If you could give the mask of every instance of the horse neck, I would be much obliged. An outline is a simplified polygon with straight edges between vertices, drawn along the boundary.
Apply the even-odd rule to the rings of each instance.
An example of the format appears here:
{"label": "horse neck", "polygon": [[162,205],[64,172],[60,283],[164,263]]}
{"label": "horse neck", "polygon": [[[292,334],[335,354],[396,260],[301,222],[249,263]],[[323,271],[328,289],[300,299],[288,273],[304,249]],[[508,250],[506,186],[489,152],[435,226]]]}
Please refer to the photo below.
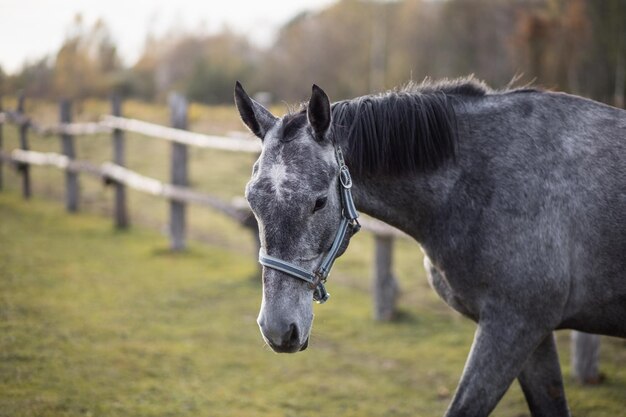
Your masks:
{"label": "horse neck", "polygon": [[446,212],[445,208],[452,190],[459,176],[458,170],[450,164],[431,172],[416,174],[409,177],[397,178],[380,176],[367,178],[358,176],[354,178],[353,193],[356,207],[360,211],[389,224],[401,230],[421,242],[426,238],[433,225]]}
{"label": "horse neck", "polygon": [[[458,177],[457,169],[449,161],[454,159],[457,139],[454,105],[462,100],[458,97],[452,98],[440,92],[400,91],[390,92],[377,96],[366,96],[337,103],[333,107],[333,117],[337,124],[336,136],[345,152],[346,160],[354,178],[354,195],[357,208],[404,231],[417,239],[427,233],[428,225],[436,219]],[[373,175],[366,172],[387,172],[387,175]],[[382,139],[379,132],[385,132],[388,136]],[[418,160],[411,159],[413,155],[420,155]]]}
{"label": "horse neck", "polygon": [[[460,176],[460,168],[452,162],[453,156],[449,160],[445,160],[436,168],[425,168],[411,174],[369,175],[358,169],[351,170],[354,182],[353,193],[355,204],[358,210],[393,226],[403,231],[421,243],[428,234],[433,232],[432,226],[441,221],[441,216],[445,214],[449,197]],[[344,155],[349,148],[348,135],[341,135],[339,139],[339,146],[344,149]],[[352,124],[352,119],[344,119],[343,123],[348,126]],[[352,161],[347,160],[349,168]]]}

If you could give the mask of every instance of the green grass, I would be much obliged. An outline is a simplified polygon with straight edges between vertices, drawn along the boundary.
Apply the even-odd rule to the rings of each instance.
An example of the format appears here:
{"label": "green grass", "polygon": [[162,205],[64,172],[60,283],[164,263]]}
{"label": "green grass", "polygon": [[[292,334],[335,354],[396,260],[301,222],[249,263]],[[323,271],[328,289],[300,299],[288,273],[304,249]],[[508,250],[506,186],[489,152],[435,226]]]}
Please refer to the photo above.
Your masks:
{"label": "green grass", "polygon": [[[35,199],[27,203],[19,200],[19,177],[5,167],[5,192],[0,193],[0,416],[395,416],[442,416],[458,381],[472,338],[474,325],[449,309],[426,284],[420,250],[415,242],[397,241],[394,268],[402,289],[400,321],[380,324],[371,320],[370,271],[373,242],[369,233],[359,234],[334,269],[329,288],[334,297],[327,305],[315,307],[316,316],[310,349],[297,355],[276,355],[263,345],[255,321],[261,297],[251,236],[231,221],[204,208],[189,207],[190,236],[202,237],[208,245],[193,243],[187,253],[169,254],[166,237],[144,227],[134,227],[128,232],[115,232],[111,225],[112,190],[85,175],[81,177],[81,215],[66,215],[61,204],[63,173],[51,168],[32,168]],[[601,368],[608,379],[599,387],[581,387],[569,381],[568,332],[557,335],[573,416],[625,416],[626,346],[622,340],[603,338]],[[253,160],[252,156],[197,149],[191,151],[192,186],[228,199],[241,194]],[[169,144],[137,135],[127,135],[128,165],[136,171],[167,181]],[[211,133],[222,133],[239,126],[234,108],[209,108],[200,106],[190,108],[191,129]],[[167,220],[167,202],[130,191],[131,222],[160,230]],[[96,162],[110,158],[110,137],[103,136],[77,138],[78,157]],[[516,417],[529,415],[519,388],[515,383],[494,412],[494,416]],[[126,105],[126,115],[163,124],[168,120],[164,108],[131,102]],[[103,102],[86,102],[76,119],[93,120],[108,107]],[[59,151],[59,139],[30,136],[32,150]],[[40,104],[29,109],[38,119],[54,123],[54,107]],[[5,127],[5,150],[18,146],[14,127]]]}
{"label": "green grass", "polygon": [[[107,219],[86,214],[67,215],[60,204],[38,200],[24,202],[14,193],[0,193],[0,416],[427,416],[442,415],[453,391],[471,341],[473,325],[445,308],[420,279],[406,277],[415,248],[399,246],[400,277],[403,285],[402,319],[395,323],[373,323],[366,277],[356,278],[366,266],[365,251],[372,248],[368,239],[357,240],[350,258],[341,263],[330,285],[334,300],[324,306],[315,306],[316,317],[311,347],[297,355],[276,355],[263,346],[255,321],[260,298],[260,285],[252,278],[257,268],[251,257],[212,246],[192,246],[187,253],[169,254],[164,238],[146,229],[115,233]],[[599,387],[583,388],[569,383],[566,332],[559,337],[566,378],[567,390],[574,416],[624,416],[624,401],[626,349],[622,341],[604,338],[601,363],[608,380]],[[496,416],[520,416],[528,414],[519,389],[514,385],[495,412]]]}

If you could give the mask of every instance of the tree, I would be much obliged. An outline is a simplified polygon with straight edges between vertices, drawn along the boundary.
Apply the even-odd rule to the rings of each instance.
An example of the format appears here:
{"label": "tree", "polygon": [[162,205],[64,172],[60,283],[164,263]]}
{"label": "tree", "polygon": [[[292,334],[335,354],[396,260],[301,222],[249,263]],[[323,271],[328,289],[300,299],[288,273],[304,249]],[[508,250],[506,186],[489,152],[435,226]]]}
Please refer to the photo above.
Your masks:
{"label": "tree", "polygon": [[317,83],[334,92],[333,97],[337,99],[367,93],[369,89],[369,79],[371,15],[372,9],[369,4],[353,0],[343,0],[318,13],[307,13],[299,15],[281,29],[275,43],[267,53],[260,66],[262,84],[282,99],[289,100],[300,99],[307,94],[310,84]]}
{"label": "tree", "polygon": [[191,74],[187,80],[185,88],[189,99],[211,104],[228,102],[232,101],[232,90],[235,83],[238,79],[245,79],[252,75],[253,60],[255,56],[254,50],[246,39],[227,30],[220,33],[203,39],[201,48],[202,54],[195,59]]}
{"label": "tree", "polygon": [[252,72],[258,53],[245,37],[236,34],[226,28],[220,32],[212,35],[182,33],[175,36],[167,36],[163,38],[149,38],[143,54],[133,69],[133,73],[140,75],[133,79],[133,83],[143,80],[145,84],[136,86],[135,91],[142,91],[153,97],[164,98],[172,90],[183,92],[192,100],[208,103],[232,102],[232,89],[236,79],[247,79]]}
{"label": "tree", "polygon": [[587,0],[586,5],[593,27],[593,35],[594,47],[592,51],[592,59],[586,69],[597,73],[593,77],[592,96],[607,102],[611,102],[617,106],[624,107],[626,94],[626,27],[624,23],[626,19],[626,3],[622,0],[611,0],[599,1]]}
{"label": "tree", "polygon": [[16,76],[7,77],[6,84],[6,92],[16,92],[22,90],[26,92],[29,96],[40,97],[45,97],[50,96],[54,70],[51,64],[51,59],[46,56],[33,62],[25,62],[21,71]]}
{"label": "tree", "polygon": [[117,48],[113,42],[107,26],[102,20],[98,20],[90,29],[86,29],[81,16],[77,15],[62,46],[57,54],[54,69],[54,88],[58,95],[74,98],[83,98],[89,96],[106,96],[112,87],[114,74],[120,70],[121,66],[117,53]]}

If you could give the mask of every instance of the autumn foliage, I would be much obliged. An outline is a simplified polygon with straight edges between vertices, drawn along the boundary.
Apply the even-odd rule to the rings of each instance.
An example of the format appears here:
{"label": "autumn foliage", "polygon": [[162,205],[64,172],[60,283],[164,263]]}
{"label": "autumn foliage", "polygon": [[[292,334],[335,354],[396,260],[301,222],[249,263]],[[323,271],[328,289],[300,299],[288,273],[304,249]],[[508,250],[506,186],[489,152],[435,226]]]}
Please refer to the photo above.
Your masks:
{"label": "autumn foliage", "polygon": [[234,81],[240,79],[253,91],[271,91],[274,99],[293,101],[305,96],[312,81],[321,85],[339,99],[390,88],[408,81],[474,74],[496,87],[503,87],[516,77],[519,83],[533,82],[544,87],[580,94],[624,107],[626,68],[626,4],[623,0],[453,0],[443,1],[409,0],[385,2],[342,0],[319,12],[300,14],[284,25],[271,46],[259,47],[254,41],[227,29],[215,34],[190,33],[180,28],[163,37],[148,36],[141,57],[132,65],[122,66],[113,37],[103,21],[87,28],[79,17],[73,22],[64,44],[55,55],[25,65],[21,72],[12,76],[0,75],[0,88],[7,92],[25,88],[33,95],[52,97],[71,97],[106,96],[112,91],[147,100],[162,100],[172,89],[184,93],[192,100],[207,103],[231,103]]}

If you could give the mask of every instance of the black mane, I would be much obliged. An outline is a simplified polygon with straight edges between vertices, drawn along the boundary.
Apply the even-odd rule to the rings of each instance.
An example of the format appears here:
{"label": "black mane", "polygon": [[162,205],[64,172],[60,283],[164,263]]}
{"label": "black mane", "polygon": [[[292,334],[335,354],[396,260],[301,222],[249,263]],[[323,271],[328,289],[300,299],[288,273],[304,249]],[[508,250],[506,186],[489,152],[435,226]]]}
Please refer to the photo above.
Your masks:
{"label": "black mane", "polygon": [[455,95],[483,95],[488,92],[481,85],[473,83],[437,85],[416,86],[409,85],[399,90],[376,95],[370,95],[335,103],[332,107],[334,134],[338,137],[347,137],[346,158],[351,169],[358,175],[400,175],[424,171],[437,168],[446,161],[455,158],[457,145],[457,124],[456,117],[451,101]]}
{"label": "black mane", "polygon": [[[450,160],[456,159],[458,136],[456,115],[452,104],[454,100],[462,97],[479,97],[496,93],[480,81],[471,77],[437,82],[428,81],[420,84],[409,83],[402,88],[384,93],[364,96],[332,104],[333,134],[344,146],[346,160],[351,170],[358,175],[403,175],[435,169]],[[285,134],[300,127],[306,120],[306,106],[298,113],[287,115],[284,120]],[[504,93],[536,91],[526,88],[501,91]]]}

